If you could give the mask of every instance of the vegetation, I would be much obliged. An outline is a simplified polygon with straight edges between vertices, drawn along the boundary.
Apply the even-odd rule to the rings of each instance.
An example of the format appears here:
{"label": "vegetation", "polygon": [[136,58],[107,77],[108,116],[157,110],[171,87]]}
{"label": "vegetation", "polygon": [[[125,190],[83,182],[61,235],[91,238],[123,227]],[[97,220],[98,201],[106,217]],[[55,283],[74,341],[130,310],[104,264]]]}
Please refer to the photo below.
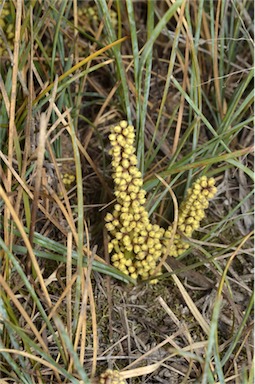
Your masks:
{"label": "vegetation", "polygon": [[[0,0],[0,261],[0,375],[2,383],[133,383],[250,383],[254,382],[253,355],[253,203],[253,37],[253,3],[248,0],[239,1],[169,0],[156,1]],[[128,191],[122,171],[133,166],[132,190]],[[117,140],[125,141],[126,162],[119,164]],[[138,207],[127,205],[128,193],[136,193]],[[135,233],[140,220],[146,235]],[[126,239],[122,234],[122,227],[131,228]],[[110,261],[109,250],[120,247]],[[195,197],[203,196],[198,208]],[[125,205],[129,212],[118,213]],[[151,284],[156,274],[158,283]],[[144,280],[135,281],[139,274]]]}

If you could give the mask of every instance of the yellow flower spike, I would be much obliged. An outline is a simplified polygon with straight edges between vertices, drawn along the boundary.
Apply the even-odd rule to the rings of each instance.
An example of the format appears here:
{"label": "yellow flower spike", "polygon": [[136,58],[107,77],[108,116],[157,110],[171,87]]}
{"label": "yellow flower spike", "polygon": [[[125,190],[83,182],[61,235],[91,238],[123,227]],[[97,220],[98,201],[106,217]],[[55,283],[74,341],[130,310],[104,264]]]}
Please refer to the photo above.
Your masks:
{"label": "yellow flower spike", "polygon": [[126,382],[122,377],[119,372],[115,370],[107,369],[105,372],[100,375],[99,380],[99,384],[126,384]]}
{"label": "yellow flower spike", "polygon": [[[153,274],[156,268],[156,264],[161,256],[168,250],[170,255],[177,256],[185,251],[189,246],[182,238],[178,232],[174,235],[174,243],[170,248],[167,246],[172,236],[173,227],[171,226],[166,230],[150,222],[148,214],[145,208],[146,198],[146,191],[142,188],[143,182],[141,173],[137,166],[137,158],[135,154],[134,139],[135,139],[134,128],[125,121],[121,121],[117,126],[113,127],[109,136],[112,147],[109,153],[112,155],[113,178],[115,183],[115,189],[114,193],[117,201],[114,208],[112,215],[106,215],[106,228],[110,232],[111,238],[109,249],[113,252],[122,252],[122,258],[116,260],[116,256],[112,258],[112,262],[121,270],[135,279],[139,276],[144,279]],[[204,176],[199,179],[189,188],[184,202],[180,205],[178,225],[178,229],[184,233],[188,237],[192,235],[193,231],[199,227],[201,219],[205,216],[204,212],[208,205],[208,200],[213,197],[216,191],[215,182],[213,178],[208,179]]]}
{"label": "yellow flower spike", "polygon": [[[205,214],[205,209],[208,208],[209,203],[208,200],[213,197],[217,190],[214,185],[215,181],[212,178],[208,180],[207,176],[203,176],[196,181],[188,191],[186,199],[183,202],[180,207],[179,217],[178,222],[178,229],[183,232],[186,236],[191,237],[194,230],[198,229],[200,225],[200,221],[204,218]],[[189,246],[187,243],[185,243],[176,233],[174,242],[177,249],[173,247],[170,251],[170,255],[175,256],[182,254]],[[168,234],[166,230],[165,237],[169,237],[169,232]],[[166,240],[164,245],[168,246],[167,245]]]}

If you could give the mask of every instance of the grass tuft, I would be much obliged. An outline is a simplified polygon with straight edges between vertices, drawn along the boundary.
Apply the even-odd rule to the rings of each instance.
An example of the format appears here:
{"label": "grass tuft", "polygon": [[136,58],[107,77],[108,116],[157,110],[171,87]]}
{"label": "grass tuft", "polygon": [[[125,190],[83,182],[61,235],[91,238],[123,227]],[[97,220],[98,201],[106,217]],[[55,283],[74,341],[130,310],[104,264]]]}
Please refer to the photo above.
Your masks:
{"label": "grass tuft", "polygon": [[[250,383],[254,382],[253,329],[254,288],[253,283],[253,181],[254,50],[253,5],[251,1],[119,1],[94,0],[50,1],[0,0],[0,324],[0,376],[3,383],[106,383],[107,375],[115,375],[121,383],[172,382],[181,383]],[[108,137],[111,127],[124,120],[135,126],[137,158],[147,194],[146,209],[152,223],[166,228],[174,221],[180,205],[192,183],[203,175],[215,178],[218,191],[199,230],[193,239],[181,234],[190,247],[177,258],[162,256],[163,272],[155,286],[146,281],[136,285],[134,280],[110,265],[104,219],[107,212],[112,212],[115,202]]]}

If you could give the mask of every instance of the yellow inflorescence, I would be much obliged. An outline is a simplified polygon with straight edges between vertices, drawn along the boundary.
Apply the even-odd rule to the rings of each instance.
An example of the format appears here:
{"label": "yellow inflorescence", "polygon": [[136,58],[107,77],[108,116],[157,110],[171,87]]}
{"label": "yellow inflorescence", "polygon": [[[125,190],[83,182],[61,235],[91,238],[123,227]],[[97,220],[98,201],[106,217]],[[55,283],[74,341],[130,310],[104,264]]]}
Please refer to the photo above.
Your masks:
{"label": "yellow inflorescence", "polygon": [[[10,21],[11,17],[11,3],[8,1],[6,1],[3,6],[0,17],[0,25],[2,29],[5,34],[9,47],[12,50],[14,46],[14,34],[15,24],[14,20]],[[0,36],[0,56],[6,55],[7,54],[7,50],[4,42]],[[2,0],[0,0],[0,5],[2,4]]]}
{"label": "yellow inflorescence", "polygon": [[75,175],[67,173],[63,174],[61,174],[61,177],[64,184],[68,187],[75,181]]}
{"label": "yellow inflorescence", "polygon": [[109,233],[109,251],[112,255],[111,259],[114,266],[126,274],[130,275],[134,279],[140,278],[147,279],[154,274],[158,260],[167,251],[170,256],[177,256],[190,246],[182,240],[181,233],[188,237],[192,236],[193,231],[199,228],[200,222],[203,219],[205,210],[208,206],[208,200],[212,198],[216,193],[216,189],[213,178],[209,179],[203,176],[193,184],[180,208],[178,223],[178,229],[180,233],[175,234],[172,246],[168,249],[169,240],[172,238],[173,228],[171,226],[166,230],[150,222],[148,214],[145,208],[146,198],[145,199],[146,191],[142,189],[143,181],[141,173],[137,167],[137,158],[135,154],[134,141],[135,137],[134,128],[125,121],[121,121],[117,126],[113,127],[109,136],[112,147],[110,153],[112,157],[113,177],[115,185],[115,189],[116,203],[112,213],[108,213],[105,218],[106,222],[106,227]]}
{"label": "yellow inflorescence", "polygon": [[[200,225],[201,220],[205,217],[205,209],[207,209],[209,205],[208,201],[214,197],[217,191],[214,178],[208,178],[205,176],[203,176],[193,183],[192,187],[188,189],[186,199],[181,203],[178,220],[177,230],[187,237],[191,237],[194,231],[198,229]],[[189,246],[183,239],[180,233],[176,233],[174,237],[174,241],[169,251],[169,255],[176,257],[182,254]],[[173,229],[171,225],[165,232],[165,240],[164,242],[167,248],[167,243],[171,237]]]}
{"label": "yellow inflorescence", "polygon": [[[81,4],[78,9],[78,15],[82,23],[84,23],[84,18],[86,23],[95,23],[96,26],[98,26],[101,20],[100,20],[96,6],[90,6],[89,8],[87,4],[84,4],[86,5]],[[111,21],[113,26],[116,27],[117,23],[117,13],[112,9],[109,10]]]}
{"label": "yellow inflorescence", "polygon": [[103,373],[101,374],[99,380],[99,384],[126,384],[126,381],[123,379],[122,378],[119,372],[115,370],[108,369]]}
{"label": "yellow inflorescence", "polygon": [[114,127],[109,137],[112,147],[110,153],[112,156],[112,166],[114,170],[113,177],[115,184],[115,190],[116,202],[113,212],[106,215],[106,227],[111,236],[109,244],[109,252],[113,252],[112,259],[113,265],[136,280],[139,276],[146,279],[152,275],[156,267],[156,263],[162,252],[163,246],[162,239],[165,231],[156,224],[151,224],[145,206],[146,201],[145,196],[146,192],[142,188],[143,182],[141,173],[137,167],[137,159],[135,154],[134,143],[135,134],[133,126],[128,125],[126,121],[122,121],[119,125]]}

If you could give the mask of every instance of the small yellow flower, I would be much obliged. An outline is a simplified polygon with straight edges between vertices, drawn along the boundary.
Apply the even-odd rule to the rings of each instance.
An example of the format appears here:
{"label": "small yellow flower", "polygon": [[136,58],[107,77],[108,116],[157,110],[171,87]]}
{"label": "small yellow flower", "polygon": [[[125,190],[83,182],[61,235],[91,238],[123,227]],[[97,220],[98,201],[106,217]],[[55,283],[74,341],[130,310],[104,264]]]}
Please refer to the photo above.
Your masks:
{"label": "small yellow flower", "polygon": [[99,380],[99,384],[126,384],[126,380],[122,379],[121,375],[118,371],[109,369],[108,368],[105,372],[100,375]]}

